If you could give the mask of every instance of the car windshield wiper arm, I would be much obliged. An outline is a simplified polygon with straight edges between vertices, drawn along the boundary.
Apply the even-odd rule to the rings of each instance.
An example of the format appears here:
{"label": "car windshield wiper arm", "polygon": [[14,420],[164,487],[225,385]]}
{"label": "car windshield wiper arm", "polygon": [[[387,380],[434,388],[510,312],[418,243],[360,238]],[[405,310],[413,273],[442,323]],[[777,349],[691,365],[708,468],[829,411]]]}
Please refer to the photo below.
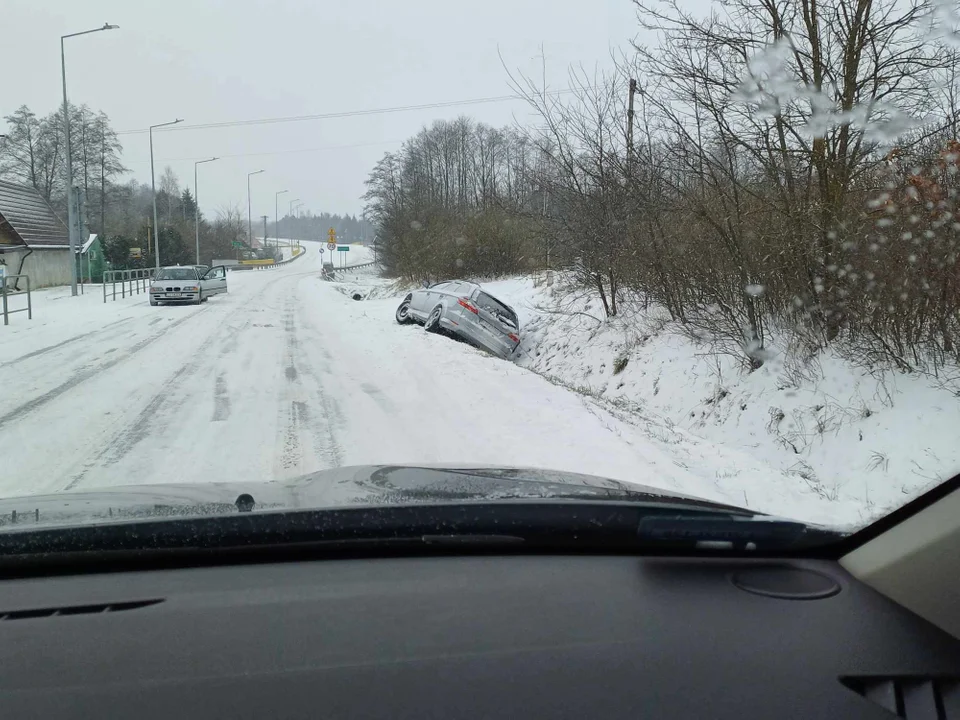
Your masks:
{"label": "car windshield wiper arm", "polygon": [[664,503],[552,500],[547,499],[480,502],[445,502],[285,511],[259,511],[165,519],[154,518],[62,527],[36,528],[0,533],[0,557],[9,560],[42,554],[182,550],[202,551],[257,547],[265,554],[293,546],[323,548],[400,545],[418,546],[509,547],[555,551],[638,552],[678,551],[683,552],[776,552],[829,544],[843,537],[843,533],[741,511],[728,511]]}
{"label": "car windshield wiper arm", "polygon": [[839,539],[843,535],[832,530],[814,527],[801,522],[761,516],[752,517],[687,515],[667,516],[647,516],[640,520],[637,530],[637,539],[665,546],[725,550],[753,550],[774,547],[790,547],[801,543]]}

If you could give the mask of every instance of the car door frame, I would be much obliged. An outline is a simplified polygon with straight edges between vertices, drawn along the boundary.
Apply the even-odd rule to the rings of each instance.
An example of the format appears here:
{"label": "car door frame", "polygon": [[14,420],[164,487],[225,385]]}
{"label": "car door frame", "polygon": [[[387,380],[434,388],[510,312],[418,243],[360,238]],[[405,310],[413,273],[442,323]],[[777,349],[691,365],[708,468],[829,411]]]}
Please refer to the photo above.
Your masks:
{"label": "car door frame", "polygon": [[411,304],[410,308],[420,321],[425,321],[430,309],[432,309],[432,298],[435,293],[434,288],[443,283],[436,283],[433,285],[413,291],[411,295]]}
{"label": "car door frame", "polygon": [[[205,295],[213,295],[227,292],[227,271],[224,265],[210,267],[200,279],[200,285]],[[207,277],[218,270],[222,271],[222,275],[218,277]]]}

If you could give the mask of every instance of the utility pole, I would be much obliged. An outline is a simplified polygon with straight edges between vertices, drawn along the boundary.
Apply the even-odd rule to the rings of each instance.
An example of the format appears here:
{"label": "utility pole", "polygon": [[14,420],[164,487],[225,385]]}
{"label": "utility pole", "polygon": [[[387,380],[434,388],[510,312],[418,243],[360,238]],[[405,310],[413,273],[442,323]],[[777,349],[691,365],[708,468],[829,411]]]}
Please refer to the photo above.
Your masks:
{"label": "utility pole", "polygon": [[264,241],[264,249],[268,248],[267,247],[267,223],[268,215],[261,216],[263,221]]}

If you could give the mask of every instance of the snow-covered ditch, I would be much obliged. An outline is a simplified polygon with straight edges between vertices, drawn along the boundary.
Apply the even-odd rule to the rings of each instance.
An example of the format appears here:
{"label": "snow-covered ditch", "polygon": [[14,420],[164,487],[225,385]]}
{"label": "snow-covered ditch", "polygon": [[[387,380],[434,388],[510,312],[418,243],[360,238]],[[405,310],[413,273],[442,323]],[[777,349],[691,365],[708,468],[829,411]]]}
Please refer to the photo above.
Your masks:
{"label": "snow-covered ditch", "polygon": [[784,363],[774,338],[771,358],[761,369],[748,373],[740,358],[724,354],[679,332],[659,312],[626,308],[625,317],[604,320],[599,298],[570,291],[558,277],[551,283],[528,277],[488,283],[487,287],[515,307],[523,324],[523,342],[515,362],[548,378],[620,408],[650,418],[654,417],[724,446],[739,448],[789,475],[824,498],[859,510],[850,521],[860,523],[889,511],[960,471],[960,403],[955,388],[925,377],[888,371],[871,373],[828,351],[802,364]]}
{"label": "snow-covered ditch", "polygon": [[[482,283],[488,290],[514,307],[521,319],[523,340],[514,363],[582,395],[661,444],[683,446],[692,435],[737,452],[769,468],[769,487],[758,486],[754,463],[741,474],[727,462],[714,479],[718,496],[757,509],[837,524],[861,526],[960,471],[960,402],[952,389],[926,378],[890,372],[872,374],[827,351],[802,366],[783,363],[775,339],[769,346],[773,356],[758,370],[748,373],[740,359],[683,335],[655,310],[623,309],[622,317],[606,320],[598,298],[566,288],[559,277],[549,285],[541,278],[521,277]],[[349,297],[358,294],[382,310],[382,322],[393,321],[388,310],[411,286],[368,275],[335,282],[336,289]],[[802,510],[785,499],[797,493],[813,502]],[[783,492],[783,504],[771,500]],[[463,345],[462,352],[479,352]]]}

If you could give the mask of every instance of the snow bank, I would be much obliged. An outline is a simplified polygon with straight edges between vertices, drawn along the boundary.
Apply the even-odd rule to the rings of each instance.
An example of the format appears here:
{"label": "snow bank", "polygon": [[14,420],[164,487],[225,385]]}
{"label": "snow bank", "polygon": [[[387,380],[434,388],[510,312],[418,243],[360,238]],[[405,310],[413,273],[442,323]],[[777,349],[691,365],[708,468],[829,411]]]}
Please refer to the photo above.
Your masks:
{"label": "snow bank", "polygon": [[722,354],[683,335],[655,310],[644,314],[635,308],[629,317],[605,320],[599,299],[562,286],[560,277],[551,286],[528,277],[485,284],[497,295],[514,306],[523,324],[523,340],[516,363],[611,405],[645,417],[659,417],[670,424],[727,447],[740,449],[780,470],[821,497],[849,509],[848,521],[859,524],[889,511],[960,471],[960,403],[953,391],[926,378],[895,373],[872,375],[828,351],[803,365],[783,363],[778,355],[755,372],[746,372],[739,358]]}

